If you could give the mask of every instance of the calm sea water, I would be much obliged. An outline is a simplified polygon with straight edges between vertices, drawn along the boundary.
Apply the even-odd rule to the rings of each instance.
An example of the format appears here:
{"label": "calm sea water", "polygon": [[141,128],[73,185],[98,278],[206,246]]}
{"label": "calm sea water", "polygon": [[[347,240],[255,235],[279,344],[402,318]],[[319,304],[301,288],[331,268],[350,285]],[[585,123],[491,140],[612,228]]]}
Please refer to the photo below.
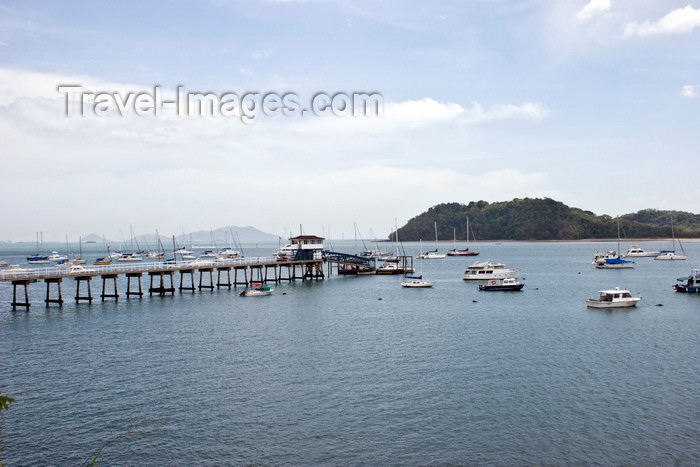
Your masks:
{"label": "calm sea water", "polygon": [[[616,248],[612,243],[478,243],[479,260],[500,261],[522,270],[526,288],[520,293],[478,292],[476,284],[461,281],[462,271],[477,258],[449,258],[423,262],[423,276],[435,281],[434,289],[402,290],[399,276],[330,277],[325,280],[278,285],[272,297],[244,298],[227,289],[125,300],[125,282],[120,282],[121,300],[74,304],[74,283],[64,281],[65,306],[44,308],[45,283],[31,285],[32,311],[10,311],[11,285],[0,283],[0,391],[17,401],[0,414],[0,461],[8,465],[79,465],[99,455],[101,465],[557,465],[568,464],[631,465],[699,465],[700,453],[700,297],[675,293],[670,287],[693,267],[700,267],[700,243],[683,242],[689,261],[663,262],[641,257],[633,270],[596,270],[590,263],[594,251]],[[585,299],[596,296],[599,289],[623,285],[644,298],[635,309],[609,312],[586,309]],[[33,250],[31,245],[6,245],[0,252],[0,259],[17,262]],[[249,256],[271,253],[275,246],[244,251]],[[642,243],[646,249],[667,248],[666,242]],[[102,281],[95,280],[92,294],[100,294]],[[417,253],[418,245],[410,244],[407,251]]]}

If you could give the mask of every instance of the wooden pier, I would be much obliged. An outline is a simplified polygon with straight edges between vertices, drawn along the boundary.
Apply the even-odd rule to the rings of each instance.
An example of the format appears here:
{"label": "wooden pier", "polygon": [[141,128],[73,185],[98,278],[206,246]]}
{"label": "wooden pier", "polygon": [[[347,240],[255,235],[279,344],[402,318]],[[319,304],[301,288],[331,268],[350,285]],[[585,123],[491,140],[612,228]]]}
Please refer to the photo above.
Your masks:
{"label": "wooden pier", "polygon": [[[119,299],[118,284],[117,278],[123,274],[127,279],[126,298],[135,297],[142,298],[144,294],[141,281],[144,274],[149,276],[148,295],[174,295],[176,288],[174,280],[175,274],[179,272],[180,282],[176,290],[193,292],[224,287],[248,286],[254,282],[261,283],[302,280],[317,280],[324,279],[323,260],[319,259],[279,261],[276,257],[260,257],[210,261],[178,262],[150,262],[97,266],[54,267],[30,269],[23,271],[0,271],[0,282],[12,282],[13,288],[12,309],[23,308],[28,311],[30,307],[28,287],[32,283],[42,280],[46,283],[46,294],[45,303],[47,307],[51,304],[62,306],[64,302],[61,287],[64,280],[73,278],[76,284],[75,301],[92,303],[93,298],[91,284],[92,279],[98,276],[102,278],[102,290],[100,297],[102,301],[108,298]],[[24,290],[24,301],[18,294],[18,290]],[[199,273],[198,287],[195,287],[195,276]],[[132,291],[132,279],[138,288]],[[214,283],[214,269],[218,275]],[[51,296],[53,287],[57,296]],[[232,282],[231,275],[232,268],[234,272]]]}

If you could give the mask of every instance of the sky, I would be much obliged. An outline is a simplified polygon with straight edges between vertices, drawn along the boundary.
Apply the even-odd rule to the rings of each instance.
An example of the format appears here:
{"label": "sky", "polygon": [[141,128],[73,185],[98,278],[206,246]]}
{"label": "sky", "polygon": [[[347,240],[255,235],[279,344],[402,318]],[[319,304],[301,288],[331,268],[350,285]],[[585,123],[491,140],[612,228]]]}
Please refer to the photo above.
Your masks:
{"label": "sky", "polygon": [[[118,239],[124,232],[174,234],[231,225],[252,226],[283,237],[290,231],[350,239],[356,225],[364,238],[382,236],[438,203],[549,197],[574,207],[614,216],[649,208],[698,212],[699,186],[697,181],[700,141],[700,0],[474,0],[454,1],[250,0],[85,2],[32,1],[0,3],[0,240],[31,241],[42,231],[44,240],[73,240],[91,233]],[[381,97],[380,115],[349,115],[340,108],[322,115],[262,113],[261,95],[295,96],[300,108],[311,109],[312,98],[321,92],[329,96],[373,93]],[[132,105],[137,95],[154,96],[157,87],[163,101],[173,101],[181,93],[211,93],[214,97],[250,95],[256,114],[245,122],[240,110],[199,115]],[[66,85],[101,98],[93,98],[64,90]]]}

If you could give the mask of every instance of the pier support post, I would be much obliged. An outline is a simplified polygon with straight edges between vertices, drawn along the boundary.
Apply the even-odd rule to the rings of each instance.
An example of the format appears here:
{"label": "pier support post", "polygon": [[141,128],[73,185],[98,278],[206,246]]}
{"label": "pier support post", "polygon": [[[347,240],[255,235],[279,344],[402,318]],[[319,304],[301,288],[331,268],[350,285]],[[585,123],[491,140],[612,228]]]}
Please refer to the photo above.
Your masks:
{"label": "pier support post", "polygon": [[[152,272],[149,272],[150,280],[149,294],[157,293],[162,296],[168,293],[174,294],[175,290],[173,284],[173,275],[172,271],[156,271]],[[153,287],[153,277],[158,275],[159,279],[159,283],[158,287]],[[165,276],[168,276],[170,279],[170,287],[166,287],[165,282]]]}
{"label": "pier support post", "polygon": [[[63,301],[62,297],[61,286],[62,278],[46,278],[45,281],[47,285],[46,296],[45,303],[48,308],[50,303],[58,303],[61,308],[64,301]],[[50,295],[50,287],[52,283],[57,284],[58,294],[58,299],[52,299]]]}
{"label": "pier support post", "polygon": [[[280,271],[278,280],[279,282],[283,281],[287,281],[290,282],[293,280],[291,271],[291,267],[290,263],[286,263],[284,264],[280,264],[279,267]],[[282,273],[284,269],[282,268],[286,268],[287,273],[285,278],[283,274]]]}
{"label": "pier support post", "polygon": [[[223,286],[230,288],[231,288],[231,280],[230,275],[231,267],[220,267],[222,268],[217,268],[217,288],[219,288]],[[222,271],[226,271],[227,275],[227,282],[223,283],[221,281],[221,273]]]}
{"label": "pier support post", "polygon": [[[117,301],[119,296],[118,292],[117,281],[118,274],[106,274],[101,276],[103,282],[102,287],[101,300],[103,301],[107,298],[115,298]],[[113,294],[108,294],[106,290],[106,279],[113,279]]]}
{"label": "pier support post", "polygon": [[[212,290],[214,289],[213,280],[213,269],[211,268],[201,268],[203,269],[199,269],[199,287],[198,285],[199,290],[206,289],[204,288]],[[208,273],[209,275],[209,283],[207,284],[203,284],[203,277],[204,273]]]}
{"label": "pier support post", "polygon": [[[180,284],[179,289],[181,293],[184,290],[192,291],[194,294],[195,289],[194,282],[194,272],[193,268],[188,270],[180,270]],[[184,284],[184,276],[185,274],[189,274],[191,280],[190,281],[190,286],[188,287],[187,288]]]}
{"label": "pier support post", "polygon": [[[234,287],[237,285],[248,285],[247,266],[243,265],[239,265],[241,266],[234,266]],[[239,270],[243,271],[244,278],[243,282],[239,281],[238,279],[238,275]]]}
{"label": "pier support post", "polygon": [[[128,299],[132,295],[137,295],[140,299],[143,295],[141,281],[142,273],[138,272],[139,273],[126,273],[127,279],[127,290],[126,295]],[[138,278],[138,291],[131,291],[130,283],[132,278]]]}
{"label": "pier support post", "polygon": [[274,274],[274,278],[272,279],[274,283],[278,283],[277,264],[272,265],[266,264],[265,267],[264,265],[265,269],[264,279],[266,283],[270,280],[268,277],[268,272],[270,268],[273,270]]}
{"label": "pier support post", "polygon": [[[256,282],[264,283],[263,270],[263,266],[261,265],[255,264],[257,265],[252,265],[250,266],[251,272],[251,283]],[[257,281],[256,279],[257,276]]]}
{"label": "pier support post", "polygon": [[[11,304],[13,311],[18,307],[24,307],[28,312],[30,307],[30,303],[28,295],[28,284],[33,280],[23,280],[12,280],[13,288],[13,300]],[[17,302],[17,286],[21,284],[24,288],[24,294],[25,298],[24,302]]]}
{"label": "pier support post", "polygon": [[[93,298],[91,292],[91,282],[92,276],[75,276],[76,284],[76,294],[75,299],[78,304],[81,300],[85,300],[92,304]],[[87,296],[80,296],[80,285],[82,281],[87,281]]]}

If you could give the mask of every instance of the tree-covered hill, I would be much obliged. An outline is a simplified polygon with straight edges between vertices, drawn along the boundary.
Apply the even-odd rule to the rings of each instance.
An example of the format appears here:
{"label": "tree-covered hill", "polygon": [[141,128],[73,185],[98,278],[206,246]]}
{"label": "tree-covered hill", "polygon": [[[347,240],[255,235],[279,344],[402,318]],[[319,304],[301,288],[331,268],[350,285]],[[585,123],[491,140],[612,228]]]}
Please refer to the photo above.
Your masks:
{"label": "tree-covered hill", "polygon": [[[598,216],[592,212],[570,207],[551,199],[516,199],[511,201],[491,203],[485,201],[471,202],[467,205],[459,203],[448,203],[437,205],[408,221],[406,225],[399,228],[399,239],[407,241],[432,241],[435,237],[433,222],[437,223],[439,240],[452,240],[454,228],[458,241],[467,239],[467,219],[469,217],[470,239],[485,240],[567,240],[617,238],[617,219],[607,215]],[[663,211],[647,209],[633,214],[626,214],[620,218],[621,237],[626,238],[670,238],[672,222],[676,237],[700,237],[700,215],[678,211]]]}

